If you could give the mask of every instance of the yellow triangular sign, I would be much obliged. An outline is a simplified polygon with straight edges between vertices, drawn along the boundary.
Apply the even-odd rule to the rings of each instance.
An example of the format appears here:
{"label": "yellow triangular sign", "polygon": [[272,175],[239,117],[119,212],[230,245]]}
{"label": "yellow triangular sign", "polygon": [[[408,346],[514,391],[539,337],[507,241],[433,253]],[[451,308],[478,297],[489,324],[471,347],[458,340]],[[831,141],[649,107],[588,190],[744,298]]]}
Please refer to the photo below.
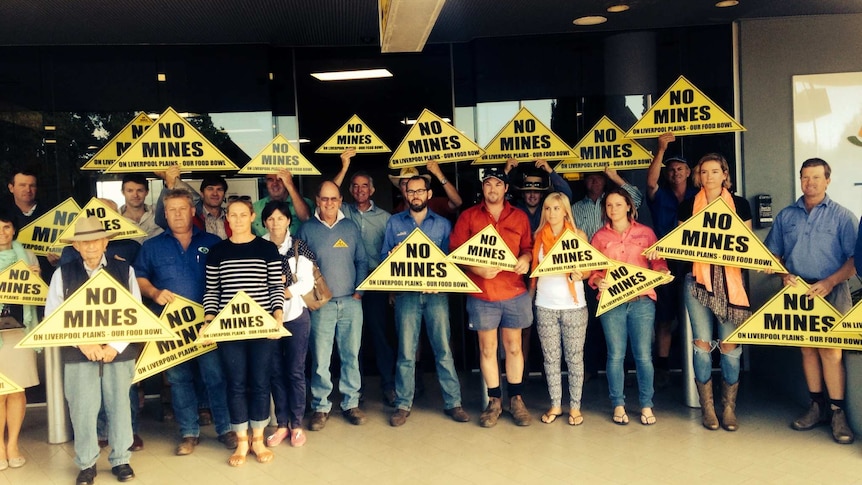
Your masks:
{"label": "yellow triangular sign", "polygon": [[48,289],[48,285],[35,273],[31,271],[29,265],[23,261],[18,260],[0,273],[0,302],[4,303],[13,304],[44,305],[46,300]]}
{"label": "yellow triangular sign", "polygon": [[571,157],[573,153],[570,146],[530,112],[526,107],[522,107],[519,111],[497,134],[485,147],[485,154],[475,160],[472,165],[487,164],[501,164],[512,158],[522,161],[530,161],[538,159],[548,159],[555,160]]}
{"label": "yellow triangular sign", "polygon": [[391,151],[385,143],[355,114],[322,145],[314,153],[340,153],[349,148],[355,148],[357,153],[387,153]]}
{"label": "yellow triangular sign", "polygon": [[842,348],[846,349],[862,350],[862,335],[849,335],[832,331],[841,319],[841,314],[821,296],[810,298],[804,295],[810,286],[798,278],[796,286],[786,286],[737,328],[725,341],[729,343],[771,345],[802,347]]}
{"label": "yellow triangular sign", "polygon": [[601,292],[596,317],[630,300],[636,296],[656,286],[669,282],[674,279],[672,275],[639,266],[611,260],[611,265],[606,271],[605,278],[610,285],[605,291]]}
{"label": "yellow triangular sign", "polygon": [[363,290],[432,292],[475,293],[482,291],[454,264],[446,261],[446,255],[417,227],[389,255],[356,289]]}
{"label": "yellow triangular sign", "polygon": [[832,333],[841,333],[862,334],[862,301],[860,301],[841,319],[838,325],[833,328]]}
{"label": "yellow triangular sign", "polygon": [[134,118],[99,150],[92,158],[81,167],[81,170],[105,170],[115,163],[115,162],[123,152],[153,124],[153,120],[145,113],[140,113]]}
{"label": "yellow triangular sign", "polygon": [[90,279],[70,296],[35,328],[18,343],[17,348],[29,348],[67,346],[86,344],[103,344],[111,342],[138,342],[171,339],[173,335],[169,326],[158,319],[125,288],[114,279],[104,270],[98,270]]}
{"label": "yellow triangular sign", "polygon": [[25,391],[24,389],[17,384],[10,380],[2,374],[0,374],[0,395],[12,394]]}
{"label": "yellow triangular sign", "polygon": [[20,242],[25,248],[33,251],[35,255],[46,256],[51,253],[60,256],[63,247],[55,245],[60,234],[70,225],[81,209],[75,201],[70,197],[29,224],[20,229],[16,240]]}
{"label": "yellow triangular sign", "polygon": [[723,110],[684,77],[680,76],[673,84],[631,128],[626,134],[626,138],[655,138],[666,132],[673,132],[676,136],[698,134],[745,131],[745,128]]}
{"label": "yellow triangular sign", "polygon": [[203,307],[199,304],[175,294],[174,301],[165,306],[160,316],[160,320],[169,325],[175,337],[171,340],[147,342],[144,347],[135,365],[135,373],[132,383],[137,382],[159,373],[167,369],[216,349],[216,344],[211,342],[204,344],[197,343],[198,331],[203,325],[205,315]]}
{"label": "yellow triangular sign", "polygon": [[652,160],[652,154],[636,141],[625,138],[625,132],[611,120],[607,116],[603,116],[599,121],[572,149],[577,158],[564,160],[554,168],[557,173],[578,172],[587,172],[602,171],[608,167],[619,170],[641,169],[648,168]]}
{"label": "yellow triangular sign", "polygon": [[588,271],[606,268],[611,265],[611,260],[589,244],[586,240],[567,228],[562,235],[544,257],[529,277],[533,278],[545,275],[567,273],[575,271]]}
{"label": "yellow triangular sign", "polygon": [[105,173],[119,173],[163,171],[175,164],[185,171],[231,171],[239,169],[221,151],[172,108],[168,107],[154,123],[152,127],[148,129],[107,169]]}
{"label": "yellow triangular sign", "polygon": [[339,238],[335,243],[334,242],[333,248],[347,248],[348,246],[346,242]]}
{"label": "yellow triangular sign", "polygon": [[472,160],[482,155],[484,150],[458,130],[427,109],[424,109],[412,127],[396,149],[389,161],[389,168],[396,169],[413,166],[425,166],[428,161],[436,161],[441,164],[466,160]]}
{"label": "yellow triangular sign", "polygon": [[245,174],[264,175],[277,172],[282,169],[288,169],[292,175],[321,175],[320,171],[316,168],[303,156],[299,150],[293,147],[283,135],[279,134],[270,142],[241,169],[237,174]]}
{"label": "yellow triangular sign", "polygon": [[659,256],[669,259],[698,262],[759,270],[770,269],[777,273],[788,273],[780,261],[775,257],[720,196],[700,211],[644,251],[644,256],[654,250]]}
{"label": "yellow triangular sign", "polygon": [[93,197],[80,211],[76,217],[72,220],[60,234],[53,246],[61,248],[70,244],[60,241],[74,236],[74,225],[79,217],[85,217],[95,216],[99,218],[103,225],[106,231],[117,233],[113,239],[131,239],[141,237],[146,237],[147,233],[128,219],[122,216],[98,198]]}
{"label": "yellow triangular sign", "polygon": [[512,271],[517,263],[517,259],[493,225],[489,224],[448,255],[446,260],[456,263],[480,267],[497,267]]}
{"label": "yellow triangular sign", "polygon": [[281,322],[276,322],[272,315],[265,310],[254,300],[243,291],[239,291],[205,329],[199,333],[199,339],[203,341],[230,341],[271,337],[276,335],[285,336],[292,335],[283,326]]}

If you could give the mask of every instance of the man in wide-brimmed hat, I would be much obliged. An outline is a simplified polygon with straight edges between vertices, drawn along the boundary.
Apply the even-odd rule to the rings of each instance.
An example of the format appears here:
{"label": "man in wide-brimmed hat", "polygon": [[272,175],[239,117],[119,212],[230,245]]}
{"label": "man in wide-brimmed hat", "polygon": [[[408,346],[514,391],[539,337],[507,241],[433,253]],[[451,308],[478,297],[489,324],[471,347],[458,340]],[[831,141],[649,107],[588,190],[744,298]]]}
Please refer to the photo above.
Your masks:
{"label": "man in wide-brimmed hat", "polygon": [[[119,481],[130,481],[135,475],[129,464],[131,453],[129,449],[133,442],[129,395],[129,390],[134,373],[135,361],[141,350],[141,345],[123,342],[112,342],[103,344],[85,344],[61,348],[61,353],[64,364],[64,387],[75,437],[75,462],[80,470],[76,480],[79,485],[93,484],[96,473],[96,463],[100,454],[97,435],[97,417],[103,403],[108,419],[108,440],[112,450],[109,456],[112,472]],[[117,234],[106,231],[100,219],[95,216],[86,217],[81,216],[75,222],[73,236],[60,241],[71,245],[81,254],[81,260],[72,261],[61,266],[52,277],[45,307],[46,314],[50,314],[60,306],[68,295],[72,294],[100,269],[104,269],[139,301],[141,296],[134,272],[127,262],[105,257],[106,244]]]}
{"label": "man in wide-brimmed hat", "polygon": [[[541,217],[541,205],[548,194],[555,191],[565,194],[571,202],[572,192],[567,181],[554,171],[546,160],[541,159],[521,165],[517,159],[509,159],[503,171],[512,179],[512,187],[521,192],[521,197],[513,201],[513,205],[527,212],[532,232],[537,230]],[[530,165],[525,169],[521,168],[525,165]]]}

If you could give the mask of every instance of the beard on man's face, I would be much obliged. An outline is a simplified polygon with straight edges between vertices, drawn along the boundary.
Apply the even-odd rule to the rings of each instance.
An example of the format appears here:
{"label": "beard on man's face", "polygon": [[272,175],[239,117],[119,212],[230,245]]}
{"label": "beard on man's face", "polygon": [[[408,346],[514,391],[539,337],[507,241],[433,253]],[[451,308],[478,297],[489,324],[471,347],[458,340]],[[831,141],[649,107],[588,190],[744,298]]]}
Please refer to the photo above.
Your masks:
{"label": "beard on man's face", "polygon": [[420,202],[422,203],[417,203],[416,200],[411,200],[409,205],[412,212],[420,212],[424,210],[427,206],[427,200]]}

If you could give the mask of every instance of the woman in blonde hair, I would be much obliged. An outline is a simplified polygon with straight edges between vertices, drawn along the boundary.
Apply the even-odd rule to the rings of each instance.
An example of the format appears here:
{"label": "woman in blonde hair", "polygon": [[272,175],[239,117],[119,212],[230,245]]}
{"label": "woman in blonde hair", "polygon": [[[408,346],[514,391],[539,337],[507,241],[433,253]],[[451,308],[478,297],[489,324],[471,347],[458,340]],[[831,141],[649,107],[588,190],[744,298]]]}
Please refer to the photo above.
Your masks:
{"label": "woman in blonde hair", "polygon": [[[693,262],[692,271],[686,277],[684,294],[685,304],[691,320],[693,344],[693,363],[702,412],[702,425],[708,429],[715,430],[720,426],[714,407],[713,388],[711,379],[712,367],[711,352],[718,348],[721,354],[720,362],[722,377],[722,400],[723,406],[721,424],[727,431],[734,431],[739,427],[735,413],[742,348],[723,341],[740,324],[750,316],[750,307],[741,268]],[[751,229],[751,209],[747,200],[730,193],[729,167],[726,160],[720,155],[712,153],[703,156],[693,170],[694,185],[701,189],[694,197],[680,204],[678,214],[679,221],[684,221],[700,211],[720,196]],[[717,329],[718,339],[713,341],[714,317],[718,322]]]}
{"label": "woman in blonde hair", "polygon": [[[570,273],[541,276],[532,280],[532,286],[535,291],[535,301],[537,320],[537,328],[543,353],[545,374],[552,406],[541,417],[543,423],[552,423],[562,412],[561,356],[565,356],[568,373],[570,405],[568,423],[574,426],[582,424],[584,420],[580,410],[584,373],[583,354],[588,314],[584,292],[583,279],[589,276],[590,272],[575,271]],[[535,234],[532,263],[534,270],[568,228],[586,241],[586,234],[575,226],[569,199],[564,193],[555,192],[548,195],[543,204],[540,222]]]}

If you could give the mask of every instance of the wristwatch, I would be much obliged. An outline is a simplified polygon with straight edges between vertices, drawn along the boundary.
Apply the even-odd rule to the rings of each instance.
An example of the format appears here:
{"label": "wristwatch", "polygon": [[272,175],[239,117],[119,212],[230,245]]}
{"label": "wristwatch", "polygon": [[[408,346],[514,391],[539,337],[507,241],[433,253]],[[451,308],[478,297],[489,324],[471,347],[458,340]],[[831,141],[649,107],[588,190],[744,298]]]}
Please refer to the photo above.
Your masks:
{"label": "wristwatch", "polygon": [[441,179],[440,178],[440,182],[441,186],[445,186],[448,182],[449,181],[445,178]]}

